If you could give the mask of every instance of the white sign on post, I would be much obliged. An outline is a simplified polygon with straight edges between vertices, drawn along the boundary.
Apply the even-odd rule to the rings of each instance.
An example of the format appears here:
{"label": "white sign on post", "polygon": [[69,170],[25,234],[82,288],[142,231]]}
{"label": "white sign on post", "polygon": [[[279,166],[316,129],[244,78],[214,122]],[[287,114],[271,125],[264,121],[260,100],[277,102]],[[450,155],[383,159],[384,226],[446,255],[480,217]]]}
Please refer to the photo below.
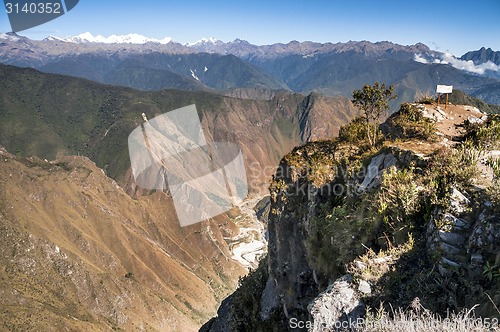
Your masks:
{"label": "white sign on post", "polygon": [[436,92],[440,94],[445,94],[452,93],[453,87],[452,85],[448,86],[449,85],[437,85]]}

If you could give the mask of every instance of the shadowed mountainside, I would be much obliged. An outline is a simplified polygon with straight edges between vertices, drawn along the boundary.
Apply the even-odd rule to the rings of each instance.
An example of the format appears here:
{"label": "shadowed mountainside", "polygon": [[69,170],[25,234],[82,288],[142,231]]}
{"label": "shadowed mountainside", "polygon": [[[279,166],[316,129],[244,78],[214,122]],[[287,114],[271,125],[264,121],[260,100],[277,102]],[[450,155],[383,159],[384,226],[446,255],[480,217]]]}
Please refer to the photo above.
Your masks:
{"label": "shadowed mountainside", "polygon": [[[0,93],[0,143],[10,152],[18,156],[35,156],[51,159],[64,155],[86,155],[131,193],[135,190],[130,178],[127,139],[131,131],[143,122],[141,114],[145,113],[149,119],[172,110],[192,104],[196,105],[206,135],[210,140],[240,143],[244,152],[252,188],[265,188],[280,158],[293,147],[311,139],[324,139],[336,136],[341,125],[349,121],[357,112],[348,100],[341,97],[329,98],[314,94],[307,96],[285,92],[276,93],[270,100],[248,100],[225,97],[207,92],[167,91],[147,92],[105,85],[71,77],[41,73],[34,70],[0,65],[0,80],[3,84]],[[311,128],[323,128],[320,132],[311,133]]]}

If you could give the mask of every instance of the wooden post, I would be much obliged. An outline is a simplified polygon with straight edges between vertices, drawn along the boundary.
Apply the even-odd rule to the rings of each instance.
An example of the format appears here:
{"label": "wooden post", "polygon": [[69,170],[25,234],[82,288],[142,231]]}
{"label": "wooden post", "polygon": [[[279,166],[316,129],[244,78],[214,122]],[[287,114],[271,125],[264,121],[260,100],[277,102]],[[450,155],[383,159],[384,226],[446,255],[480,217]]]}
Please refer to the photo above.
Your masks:
{"label": "wooden post", "polygon": [[437,104],[438,107],[440,103],[440,93],[438,93]]}
{"label": "wooden post", "polygon": [[447,108],[448,102],[448,94],[449,96],[448,92],[446,95],[446,99],[445,110]]}

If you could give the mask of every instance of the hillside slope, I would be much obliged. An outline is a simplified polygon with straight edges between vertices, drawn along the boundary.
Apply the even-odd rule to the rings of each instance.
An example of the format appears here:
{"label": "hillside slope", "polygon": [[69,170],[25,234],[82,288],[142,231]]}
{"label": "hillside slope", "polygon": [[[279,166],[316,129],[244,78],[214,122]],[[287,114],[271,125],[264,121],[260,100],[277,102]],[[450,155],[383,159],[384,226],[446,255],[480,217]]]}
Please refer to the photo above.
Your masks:
{"label": "hillside slope", "polygon": [[109,330],[114,329],[156,331],[192,331],[214,313],[219,300],[233,288],[238,277],[245,272],[239,264],[231,259],[229,249],[223,237],[231,236],[236,227],[228,216],[222,216],[193,226],[181,228],[177,221],[171,199],[165,193],[156,193],[134,201],[86,157],[66,157],[50,162],[36,158],[18,159],[2,150],[0,154],[0,293],[0,330],[47,331]]}
{"label": "hillside slope", "polygon": [[[284,92],[277,93],[269,100],[248,100],[226,97],[206,92],[166,91],[147,92],[105,85],[66,76],[40,73],[34,70],[0,65],[0,80],[3,84],[0,93],[0,143],[10,152],[18,156],[36,156],[49,159],[68,154],[88,156],[111,177],[134,192],[129,171],[130,165],[127,142],[128,135],[143,122],[141,114],[145,113],[149,119],[184,106],[196,104],[206,136],[212,140],[238,143],[242,148],[246,158],[247,171],[253,178],[249,180],[254,188],[261,187],[265,188],[280,158],[293,147],[311,139],[323,139],[336,137],[339,127],[358,113],[348,100],[341,97],[329,98],[316,95],[306,96]],[[308,128],[322,128],[312,135]]]}

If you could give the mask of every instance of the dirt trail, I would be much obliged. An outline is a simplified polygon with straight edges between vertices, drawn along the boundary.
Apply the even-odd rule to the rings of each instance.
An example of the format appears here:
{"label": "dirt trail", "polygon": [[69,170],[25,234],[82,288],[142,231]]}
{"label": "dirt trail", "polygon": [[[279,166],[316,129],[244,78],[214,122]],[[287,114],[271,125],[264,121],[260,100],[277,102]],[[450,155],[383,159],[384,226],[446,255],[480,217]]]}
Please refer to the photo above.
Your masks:
{"label": "dirt trail", "polygon": [[[416,139],[412,139],[397,143],[398,147],[414,151],[425,156],[443,147],[449,147],[454,146],[460,142],[465,133],[464,122],[467,120],[473,123],[477,122],[480,123],[487,119],[487,114],[472,106],[462,105],[455,105],[449,104],[446,108],[444,104],[437,105],[436,103],[433,104],[418,104],[419,109],[422,111],[424,117],[430,118],[435,122],[438,139],[434,141],[424,141]],[[389,146],[394,145],[389,143]]]}
{"label": "dirt trail", "polygon": [[436,119],[436,124],[437,130],[447,138],[451,140],[462,136],[466,133],[463,127],[464,120],[468,120],[472,122],[479,121],[483,121],[487,115],[475,107],[462,105],[454,105],[450,104],[446,106],[441,103],[438,107],[435,103],[430,105],[424,104],[428,117]]}

